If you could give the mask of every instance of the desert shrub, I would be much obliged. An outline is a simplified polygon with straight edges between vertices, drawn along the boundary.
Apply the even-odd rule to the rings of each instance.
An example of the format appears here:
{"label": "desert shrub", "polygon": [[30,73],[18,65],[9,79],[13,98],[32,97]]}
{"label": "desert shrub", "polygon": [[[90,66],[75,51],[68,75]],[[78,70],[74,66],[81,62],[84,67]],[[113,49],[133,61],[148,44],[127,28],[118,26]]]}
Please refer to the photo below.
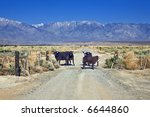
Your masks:
{"label": "desert shrub", "polygon": [[39,64],[38,60],[37,62],[36,60],[34,63],[34,66],[38,66]]}
{"label": "desert shrub", "polygon": [[30,65],[29,68],[29,73],[32,74],[36,73],[35,68],[35,66]]}
{"label": "desert shrub", "polygon": [[15,73],[15,67],[13,63],[5,63],[2,65],[1,63],[0,67],[1,75],[14,75]]}
{"label": "desert shrub", "polygon": [[44,60],[38,60],[40,61],[37,60],[34,62],[34,66],[42,66],[44,64]]}
{"label": "desert shrub", "polygon": [[[107,68],[111,68],[113,64],[117,64],[117,60],[118,58],[114,56],[115,57],[109,58],[111,59],[106,59],[105,62]],[[113,67],[114,67],[114,66],[113,65]]]}
{"label": "desert shrub", "polygon": [[36,68],[35,66],[33,70],[38,73],[42,73],[43,72],[43,68],[40,66],[36,66]]}
{"label": "desert shrub", "polygon": [[10,65],[10,63],[3,63],[3,69],[9,69]]}
{"label": "desert shrub", "polygon": [[48,62],[48,69],[52,71],[54,71],[55,68],[52,62]]}
{"label": "desert shrub", "polygon": [[57,59],[51,58],[48,60],[53,63],[53,65],[56,69],[59,68],[60,68],[60,66],[58,62],[55,60]]}
{"label": "desert shrub", "polygon": [[49,70],[53,71],[55,68],[52,62],[48,61],[42,61],[44,62],[40,65],[43,67],[48,69]]}
{"label": "desert shrub", "polygon": [[21,51],[19,56],[22,58],[23,57],[27,57],[29,54],[30,53],[26,50],[23,50]]}
{"label": "desert shrub", "polygon": [[50,59],[49,61],[43,60],[38,61],[40,62],[36,61],[34,65],[35,67],[39,65],[39,66],[43,67],[43,71],[48,71],[49,70],[53,71],[55,68],[59,68],[60,67],[56,60],[51,58]]}
{"label": "desert shrub", "polygon": [[43,68],[44,73],[45,72],[49,71],[49,69],[44,67]]}
{"label": "desert shrub", "polygon": [[[140,59],[147,58],[149,55],[150,57],[150,50],[144,50],[140,51],[142,50],[138,51],[136,49],[135,53]],[[144,61],[146,61],[145,59]]]}
{"label": "desert shrub", "polygon": [[135,55],[133,51],[129,51],[131,52],[127,52],[124,57],[123,59],[123,63],[124,63],[126,69],[131,70],[139,69],[140,67],[140,61],[139,60]]}
{"label": "desert shrub", "polygon": [[136,58],[134,52],[132,51],[130,51],[126,53],[123,58],[129,60],[135,59]]}
{"label": "desert shrub", "polygon": [[41,60],[40,66],[45,67],[47,67],[48,63],[47,65],[48,62],[45,60]]}
{"label": "desert shrub", "polygon": [[29,56],[28,57],[28,61],[31,66],[35,66],[37,59],[36,55],[31,55]]}
{"label": "desert shrub", "polygon": [[15,73],[15,66],[11,64],[10,65],[8,70],[9,74],[10,75],[14,75]]}
{"label": "desert shrub", "polygon": [[107,52],[103,51],[97,51],[101,54],[105,54]]}
{"label": "desert shrub", "polygon": [[133,61],[129,60],[131,61],[125,60],[124,62],[125,68],[129,70],[133,70],[140,69],[139,61],[137,60],[131,60]]}
{"label": "desert shrub", "polygon": [[117,48],[115,47],[109,47],[111,48],[107,48],[105,51],[105,52],[112,53],[113,54],[116,50],[117,52]]}
{"label": "desert shrub", "polygon": [[46,54],[46,52],[42,51],[41,54],[43,56],[47,55]]}
{"label": "desert shrub", "polygon": [[105,62],[107,68],[111,68],[113,61],[112,63],[112,59],[106,59]]}
{"label": "desert shrub", "polygon": [[125,67],[122,59],[118,58],[115,62],[113,66],[113,68],[120,69],[126,68]]}
{"label": "desert shrub", "polygon": [[149,57],[147,53],[149,52],[145,51],[143,53],[143,50],[140,54],[140,51],[137,55],[136,51],[134,54],[134,51],[130,51],[126,53],[125,53],[122,59],[118,58],[115,58],[115,56],[109,59],[106,59],[105,63],[107,68],[111,68],[114,67],[112,68],[122,69],[124,68],[128,70],[132,70],[141,69],[150,68],[150,55]]}
{"label": "desert shrub", "polygon": [[51,52],[55,52],[56,50],[56,48],[52,47],[51,50]]}
{"label": "desert shrub", "polygon": [[21,68],[21,76],[29,76],[30,75],[30,71],[27,70],[23,68]]}
{"label": "desert shrub", "polygon": [[150,68],[150,56],[147,56],[146,59],[146,67],[149,68]]}
{"label": "desert shrub", "polygon": [[60,68],[60,66],[58,62],[56,61],[54,61],[53,64],[56,69],[59,68]]}
{"label": "desert shrub", "polygon": [[44,62],[44,60],[40,60],[39,62],[40,66],[42,66]]}

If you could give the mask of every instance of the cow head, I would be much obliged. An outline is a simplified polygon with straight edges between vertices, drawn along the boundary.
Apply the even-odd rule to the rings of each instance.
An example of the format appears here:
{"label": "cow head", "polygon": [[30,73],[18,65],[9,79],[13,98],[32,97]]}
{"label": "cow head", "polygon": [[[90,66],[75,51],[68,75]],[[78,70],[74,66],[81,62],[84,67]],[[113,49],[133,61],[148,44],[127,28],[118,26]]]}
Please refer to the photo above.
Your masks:
{"label": "cow head", "polygon": [[90,56],[92,56],[92,53],[90,52],[83,52],[85,57]]}
{"label": "cow head", "polygon": [[54,51],[53,54],[56,55],[60,52],[57,51]]}

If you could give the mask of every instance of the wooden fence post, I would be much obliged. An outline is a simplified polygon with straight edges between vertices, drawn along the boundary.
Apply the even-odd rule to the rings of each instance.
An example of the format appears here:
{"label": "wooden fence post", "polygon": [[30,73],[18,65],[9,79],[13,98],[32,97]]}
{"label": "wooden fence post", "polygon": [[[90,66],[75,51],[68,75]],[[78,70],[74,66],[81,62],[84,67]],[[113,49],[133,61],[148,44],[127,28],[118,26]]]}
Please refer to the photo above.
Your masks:
{"label": "wooden fence post", "polygon": [[46,51],[46,61],[50,60],[49,59],[49,51]]}
{"label": "wooden fence post", "polygon": [[37,54],[37,58],[38,66],[40,66],[41,54],[41,52],[38,52]]}
{"label": "wooden fence post", "polygon": [[19,51],[15,51],[15,74],[16,76],[20,76],[21,68],[20,70],[19,61]]}
{"label": "wooden fence post", "polygon": [[25,60],[25,69],[29,71],[29,66],[28,57],[26,57]]}

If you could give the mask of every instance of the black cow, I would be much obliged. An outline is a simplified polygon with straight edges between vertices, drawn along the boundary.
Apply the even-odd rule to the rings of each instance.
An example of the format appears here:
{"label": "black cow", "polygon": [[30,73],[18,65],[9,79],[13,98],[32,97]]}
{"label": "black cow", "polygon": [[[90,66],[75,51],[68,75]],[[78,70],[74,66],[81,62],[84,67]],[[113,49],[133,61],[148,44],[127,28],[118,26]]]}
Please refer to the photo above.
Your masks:
{"label": "black cow", "polygon": [[87,64],[92,64],[92,69],[94,69],[94,65],[97,61],[97,67],[99,63],[98,64],[99,58],[98,56],[92,56],[94,57],[90,56],[84,56],[83,59],[83,69],[84,69],[86,64],[89,63]]}
{"label": "black cow", "polygon": [[60,52],[56,51],[54,53],[56,59],[59,63],[59,65],[61,60],[65,60],[67,65],[70,64],[71,64],[71,59],[74,66],[75,65],[74,62],[74,56],[73,51]]}
{"label": "black cow", "polygon": [[91,56],[92,58],[92,53],[90,52],[84,52],[83,50],[84,56],[85,57]]}
{"label": "black cow", "polygon": [[[90,52],[84,52],[83,50],[84,56],[85,57],[92,57],[92,53]],[[84,64],[86,64],[86,65],[90,66],[90,64],[88,62]]]}

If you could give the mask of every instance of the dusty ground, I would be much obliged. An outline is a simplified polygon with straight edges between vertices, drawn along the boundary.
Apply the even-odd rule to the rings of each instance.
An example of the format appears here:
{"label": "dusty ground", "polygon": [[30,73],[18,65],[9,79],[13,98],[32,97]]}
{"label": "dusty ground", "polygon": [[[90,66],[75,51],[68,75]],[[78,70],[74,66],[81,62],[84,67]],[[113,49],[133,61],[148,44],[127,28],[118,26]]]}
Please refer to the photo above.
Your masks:
{"label": "dusty ground", "polygon": [[[100,54],[100,66],[98,67],[94,70],[88,68],[83,70],[82,68],[81,70],[82,62],[82,56],[83,58],[82,50],[84,50],[85,49],[81,49],[76,52],[75,53],[75,66],[63,66],[58,70],[52,71],[45,73],[33,75],[29,77],[18,77],[20,78],[13,76],[0,76],[0,99],[78,99],[133,99],[150,99],[150,69],[144,70],[139,70],[131,71],[123,70],[105,69],[102,67],[104,64],[106,58],[110,56],[109,54]],[[98,55],[95,51],[94,53],[96,55]],[[85,50],[87,49],[86,47]]]}

